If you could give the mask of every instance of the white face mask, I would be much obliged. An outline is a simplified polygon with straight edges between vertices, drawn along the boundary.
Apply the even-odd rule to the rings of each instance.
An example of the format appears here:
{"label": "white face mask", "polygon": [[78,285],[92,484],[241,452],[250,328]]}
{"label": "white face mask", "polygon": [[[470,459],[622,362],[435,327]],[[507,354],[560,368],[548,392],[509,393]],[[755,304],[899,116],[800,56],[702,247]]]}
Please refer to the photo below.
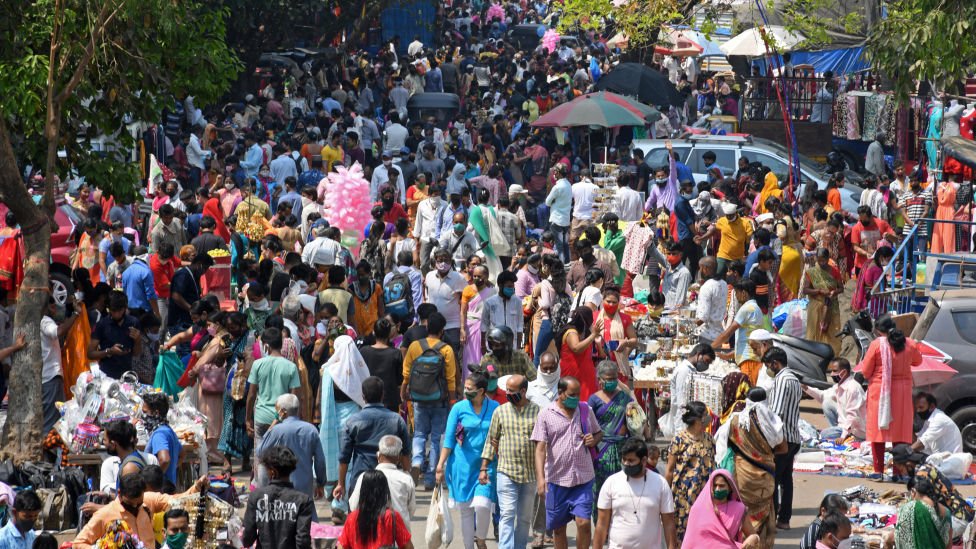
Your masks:
{"label": "white face mask", "polygon": [[550,386],[555,384],[559,381],[560,377],[560,370],[557,366],[557,369],[550,373],[543,372],[541,369],[538,372],[539,379],[545,384]]}
{"label": "white face mask", "polygon": [[850,549],[852,546],[852,541],[851,537],[846,539],[842,540],[838,543],[837,549]]}
{"label": "white face mask", "polygon": [[146,335],[149,340],[149,341],[154,342],[158,341],[160,339],[160,335],[157,331],[156,333],[151,332],[147,332]]}
{"label": "white face mask", "polygon": [[527,268],[528,272],[532,273],[530,274],[536,275],[539,273],[539,269],[528,263]]}
{"label": "white face mask", "polygon": [[232,190],[235,188],[235,184],[233,183],[226,183],[225,182],[224,187],[226,190]]}
{"label": "white face mask", "polygon": [[267,299],[265,298],[259,301],[251,301],[250,304],[251,308],[258,311],[265,311],[270,309],[270,305]]}
{"label": "white face mask", "polygon": [[308,287],[308,283],[302,280],[292,281],[289,287],[289,295],[300,295],[304,293]]}

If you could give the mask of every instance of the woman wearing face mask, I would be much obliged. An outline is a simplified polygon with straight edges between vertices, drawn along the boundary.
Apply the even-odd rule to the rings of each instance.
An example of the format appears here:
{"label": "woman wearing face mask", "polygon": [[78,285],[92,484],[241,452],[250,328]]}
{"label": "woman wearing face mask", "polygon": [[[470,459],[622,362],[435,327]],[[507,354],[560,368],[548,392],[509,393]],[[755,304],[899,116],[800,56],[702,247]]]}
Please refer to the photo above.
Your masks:
{"label": "woman wearing face mask", "polygon": [[258,198],[259,198],[274,208],[275,204],[273,204],[273,195],[276,183],[272,178],[269,165],[263,163],[258,173],[256,180],[256,184],[257,188],[255,192]]}
{"label": "woman wearing face mask", "polygon": [[254,348],[255,334],[247,328],[247,318],[241,312],[232,312],[226,316],[224,323],[225,328],[230,337],[229,341],[231,353],[226,360],[229,367],[227,389],[223,395],[222,410],[223,423],[218,443],[218,450],[224,455],[224,466],[227,472],[231,472],[231,458],[242,458],[242,470],[250,470],[249,456],[252,450],[252,439],[248,434],[246,428],[246,387],[251,365],[255,356],[247,351]]}
{"label": "woman wearing face mask", "polygon": [[489,479],[487,485],[479,482],[479,471],[474,470],[482,463],[481,458],[493,414],[499,405],[496,401],[487,398],[488,381],[483,375],[475,373],[468,376],[464,383],[464,400],[453,405],[447,420],[443,445],[435,472],[438,486],[446,483],[451,498],[459,507],[461,518],[461,531],[465,549],[485,549],[492,510],[496,499],[495,484],[497,459],[485,468]]}
{"label": "woman wearing face mask", "polygon": [[619,307],[620,297],[620,289],[612,286],[603,289],[603,301],[596,320],[603,320],[603,330],[602,337],[605,344],[608,357],[617,363],[621,381],[627,384],[631,376],[631,370],[628,358],[630,351],[637,346],[638,341],[632,318],[628,315],[620,313]]}
{"label": "woman wearing face mask", "polygon": [[487,267],[480,265],[474,267],[469,267],[470,285],[466,286],[461,295],[461,325],[460,340],[463,347],[463,364],[477,364],[481,362],[484,350],[484,345],[482,329],[482,318],[485,313],[485,303],[495,292],[495,288],[489,281],[489,273]]}
{"label": "woman wearing face mask", "polygon": [[[340,433],[349,418],[366,405],[362,392],[362,382],[371,375],[369,370],[353,339],[346,334],[335,339],[333,354],[321,368],[322,376],[316,407],[321,411],[320,436],[325,456],[327,476],[330,482],[338,480],[339,468]],[[346,481],[345,486],[351,485]]]}
{"label": "woman wearing face mask", "polygon": [[208,460],[212,463],[222,462],[224,458],[218,451],[218,444],[223,425],[223,401],[233,349],[230,345],[234,338],[223,325],[224,313],[219,312],[209,319],[210,327],[214,330],[212,336],[202,348],[194,364],[188,370],[188,377],[195,387],[197,401],[196,405],[200,412],[209,418],[206,431],[206,441],[208,453]]}
{"label": "woman wearing face mask", "polygon": [[909,481],[907,486],[912,498],[899,508],[895,531],[885,537],[885,547],[899,549],[944,549],[951,546],[952,530],[952,514],[943,503],[944,496],[939,491],[945,486],[936,486],[928,472],[931,466],[924,466]]}
{"label": "woman wearing face mask", "polygon": [[852,303],[852,312],[857,312],[867,309],[873,318],[880,316],[885,310],[885,305],[883,298],[872,294],[872,290],[876,283],[881,280],[878,290],[879,293],[885,289],[885,281],[882,280],[884,269],[892,259],[895,251],[889,246],[878,246],[871,261],[866,263],[858,277]]}
{"label": "woman wearing face mask", "polygon": [[580,399],[587,399],[597,391],[596,374],[594,363],[594,343],[598,343],[596,347],[599,358],[603,358],[603,349],[601,335],[604,325],[604,319],[593,320],[594,316],[592,310],[587,307],[579,307],[574,312],[563,332],[556,337],[559,343],[561,367],[564,376],[573,376],[579,380],[581,387]]}
{"label": "woman wearing face mask", "polygon": [[620,448],[629,436],[626,420],[626,409],[628,404],[633,401],[633,397],[625,386],[620,385],[618,365],[614,362],[606,360],[599,363],[597,370],[599,390],[590,396],[587,403],[600,425],[604,436],[596,446],[597,454],[594,465],[595,479],[593,486],[594,500],[594,515],[600,490],[608,477],[620,470],[621,457]]}
{"label": "woman wearing face mask", "polygon": [[711,473],[707,483],[692,506],[687,522],[695,526],[687,531],[682,543],[682,549],[698,549],[706,547],[710,549],[747,549],[760,547],[760,540],[751,523],[746,517],[747,507],[742,503],[738,489],[732,480],[732,475],[723,468]]}
{"label": "woman wearing face mask", "polygon": [[212,196],[216,196],[218,199],[225,218],[229,217],[233,215],[238,203],[242,200],[241,192],[237,187],[233,179],[229,177],[217,176],[213,187],[211,191]]}
{"label": "woman wearing face mask", "polygon": [[809,299],[807,310],[806,339],[829,344],[839,356],[841,340],[836,336],[840,330],[840,312],[837,297],[843,290],[843,284],[841,275],[837,268],[830,264],[830,252],[824,248],[819,248],[815,253],[815,262],[807,268],[803,286],[803,292]]}
{"label": "woman wearing face mask", "polygon": [[706,432],[706,422],[710,421],[710,415],[705,404],[693,400],[684,409],[682,419],[686,426],[683,431],[675,435],[670,446],[666,476],[674,496],[675,512],[675,520],[678,538],[683,539],[689,525],[688,518],[694,501],[705,488],[710,474],[715,468],[715,443],[711,435]]}

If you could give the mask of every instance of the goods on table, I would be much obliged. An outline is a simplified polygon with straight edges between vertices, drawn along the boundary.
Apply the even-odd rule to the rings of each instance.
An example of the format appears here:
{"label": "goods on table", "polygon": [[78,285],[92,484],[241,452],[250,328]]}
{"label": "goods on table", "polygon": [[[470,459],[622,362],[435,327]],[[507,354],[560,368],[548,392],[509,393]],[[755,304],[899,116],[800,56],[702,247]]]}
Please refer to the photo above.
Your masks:
{"label": "goods on table", "polygon": [[724,376],[714,376],[709,373],[693,372],[689,389],[689,401],[698,401],[703,403],[714,413],[721,414],[723,410],[723,404],[724,396],[722,384]]}
{"label": "goods on table", "polygon": [[619,167],[615,164],[592,164],[592,180],[599,188],[595,194],[594,203],[594,219],[599,219],[606,213],[617,213],[618,209],[616,201],[617,187],[617,183],[619,172]]}
{"label": "goods on table", "polygon": [[241,527],[240,521],[231,505],[206,491],[198,495],[194,494],[175,500],[172,507],[185,509],[189,516],[189,535],[185,547],[191,549],[203,549],[216,546],[219,540],[236,539]]}

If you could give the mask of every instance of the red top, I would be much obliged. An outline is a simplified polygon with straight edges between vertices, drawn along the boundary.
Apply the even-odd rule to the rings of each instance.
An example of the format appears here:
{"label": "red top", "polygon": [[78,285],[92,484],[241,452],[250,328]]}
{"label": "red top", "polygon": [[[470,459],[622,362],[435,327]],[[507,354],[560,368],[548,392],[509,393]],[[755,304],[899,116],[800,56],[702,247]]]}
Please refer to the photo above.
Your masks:
{"label": "red top", "polygon": [[404,547],[411,539],[411,535],[402,518],[399,514],[388,509],[380,518],[378,527],[371,528],[377,530],[377,534],[370,543],[360,540],[357,525],[359,510],[353,511],[348,515],[338,542],[343,549],[377,549],[382,546],[391,546],[394,542],[393,528],[395,523],[395,542],[398,547]]}
{"label": "red top", "polygon": [[[384,217],[383,218],[384,222],[395,225],[397,220],[400,218],[409,218],[407,213],[399,202],[394,202],[394,203],[390,210],[384,213]],[[382,202],[376,202],[373,206],[382,206]]]}
{"label": "red top", "polygon": [[855,267],[859,268],[866,263],[874,252],[886,234],[895,234],[886,221],[874,217],[870,226],[865,227],[860,221],[853,226],[851,233],[851,242],[854,246],[858,246],[867,251],[869,255],[867,257],[860,254],[855,254]]}
{"label": "red top", "polygon": [[153,277],[155,290],[159,298],[167,300],[170,296],[170,284],[176,270],[181,264],[179,258],[175,255],[166,262],[162,262],[157,254],[153,254],[150,258],[149,264]]}

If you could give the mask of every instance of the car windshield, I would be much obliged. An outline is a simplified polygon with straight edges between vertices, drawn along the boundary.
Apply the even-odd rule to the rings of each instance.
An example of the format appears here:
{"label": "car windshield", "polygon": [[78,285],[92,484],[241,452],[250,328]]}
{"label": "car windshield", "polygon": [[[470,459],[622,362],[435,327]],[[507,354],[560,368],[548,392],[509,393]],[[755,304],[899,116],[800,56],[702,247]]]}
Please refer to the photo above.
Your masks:
{"label": "car windshield", "polygon": [[[768,139],[753,137],[753,143],[760,144],[773,150],[783,158],[789,158],[789,154],[787,150],[783,145]],[[822,174],[825,167],[811,159],[803,154],[799,154],[801,168],[816,174]]]}

